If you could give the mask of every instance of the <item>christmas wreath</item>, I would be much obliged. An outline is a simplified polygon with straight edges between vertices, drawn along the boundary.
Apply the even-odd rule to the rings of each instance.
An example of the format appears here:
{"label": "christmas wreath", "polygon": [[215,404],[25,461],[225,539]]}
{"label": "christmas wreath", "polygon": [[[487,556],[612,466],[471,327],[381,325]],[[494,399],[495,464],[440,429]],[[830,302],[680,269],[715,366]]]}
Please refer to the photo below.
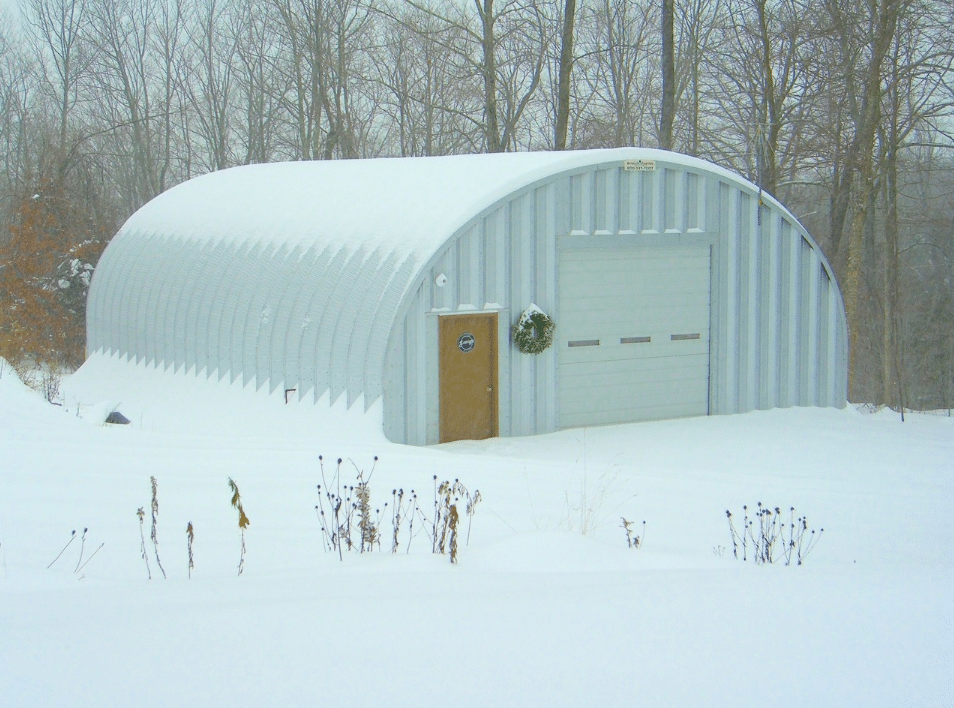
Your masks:
{"label": "christmas wreath", "polygon": [[520,352],[527,354],[540,354],[552,344],[555,327],[553,320],[535,305],[531,304],[521,315],[517,322],[511,327],[511,335],[514,344]]}

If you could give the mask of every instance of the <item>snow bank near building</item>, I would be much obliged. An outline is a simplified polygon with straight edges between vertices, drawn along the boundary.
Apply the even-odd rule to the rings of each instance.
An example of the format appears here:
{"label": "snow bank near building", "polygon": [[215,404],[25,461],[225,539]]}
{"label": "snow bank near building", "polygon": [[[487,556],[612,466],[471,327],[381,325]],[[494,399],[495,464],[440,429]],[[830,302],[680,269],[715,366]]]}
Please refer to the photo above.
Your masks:
{"label": "snow bank near building", "polygon": [[[0,699],[4,706],[282,706],[415,706],[445,703],[468,707],[699,706],[924,707],[949,705],[954,673],[954,525],[947,522],[954,495],[954,418],[862,414],[857,411],[807,408],[560,431],[544,436],[459,442],[424,449],[366,437],[380,428],[348,410],[324,421],[278,407],[246,405],[230,386],[209,380],[180,391],[165,372],[94,360],[84,374],[68,382],[66,407],[51,407],[3,370],[0,384]],[[379,457],[369,484],[387,538],[393,489],[415,490],[429,516],[435,475],[481,491],[469,543],[462,543],[458,566],[432,553],[422,518],[402,550],[344,555],[325,551],[316,510],[321,454],[327,470],[342,456],[345,484]],[[734,559],[724,512],[759,503],[794,507],[825,535],[803,567],[760,566]],[[134,422],[128,426],[96,426],[75,416],[91,399],[75,398],[87,389],[105,397],[120,376],[134,377],[142,396],[119,404]],[[236,480],[249,518],[244,574],[237,578],[241,539],[227,479]],[[641,549],[627,549],[620,517],[648,524]],[[157,552],[150,541],[150,477],[158,481]],[[195,565],[189,578],[186,523],[195,528]],[[201,407],[212,398],[219,417],[204,419]],[[148,581],[141,543],[145,544],[153,579]],[[146,508],[143,537],[136,510]],[[158,572],[159,554],[169,578]]]}
{"label": "snow bank near building", "polygon": [[326,399],[318,406],[308,400],[301,401],[290,391],[285,404],[280,396],[270,395],[265,388],[256,391],[255,381],[244,387],[240,383],[202,374],[175,372],[170,369],[132,362],[123,357],[98,353],[91,356],[78,371],[63,381],[62,392],[65,408],[95,423],[102,423],[110,411],[119,411],[130,420],[132,426],[149,431],[175,432],[280,434],[321,435],[341,439],[359,439],[371,442],[384,440],[380,399],[365,412],[363,398],[348,408],[343,395],[329,406]]}

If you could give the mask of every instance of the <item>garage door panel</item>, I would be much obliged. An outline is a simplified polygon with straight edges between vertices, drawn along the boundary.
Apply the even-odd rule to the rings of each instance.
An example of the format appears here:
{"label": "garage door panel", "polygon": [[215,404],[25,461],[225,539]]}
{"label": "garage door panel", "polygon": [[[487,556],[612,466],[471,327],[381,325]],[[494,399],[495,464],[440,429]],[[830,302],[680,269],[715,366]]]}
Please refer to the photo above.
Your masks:
{"label": "garage door panel", "polygon": [[630,422],[638,422],[701,415],[698,411],[699,404],[693,403],[677,403],[655,404],[651,407],[635,408],[623,410],[603,410],[594,412],[566,413],[561,413],[560,419],[562,427],[567,428],[594,425],[607,425]]}
{"label": "garage door panel", "polygon": [[560,370],[560,425],[564,427],[708,414],[708,391],[710,276],[709,246],[696,247],[561,251],[559,277],[560,298],[557,341]]}
{"label": "garage door panel", "polygon": [[708,338],[696,340],[668,341],[659,344],[645,343],[619,344],[619,338],[615,338],[616,344],[606,343],[607,340],[572,340],[579,342],[600,341],[600,345],[567,347],[561,354],[561,366],[570,366],[582,362],[602,363],[629,360],[633,361],[692,356],[708,357]]}
{"label": "garage door panel", "polygon": [[618,396],[600,401],[586,401],[576,406],[572,412],[577,415],[589,413],[593,414],[605,411],[616,411],[616,419],[622,422],[626,419],[625,411],[633,411],[648,410],[660,407],[659,399],[665,396],[665,406],[679,406],[684,408],[691,409],[692,413],[698,415],[698,408],[706,402],[695,396],[675,390],[665,382],[657,382],[651,384],[633,385],[625,387]]}
{"label": "garage door panel", "polygon": [[[560,319],[570,321],[581,320],[586,322],[588,318],[608,316],[628,317],[633,319],[656,315],[663,316],[670,312],[695,312],[698,319],[698,311],[708,309],[709,293],[705,291],[694,292],[688,291],[681,294],[679,302],[672,302],[665,293],[656,294],[652,293],[627,292],[626,288],[615,288],[616,294],[612,297],[574,297]],[[637,308],[621,306],[621,301],[637,300],[642,304],[642,308]]]}
{"label": "garage door panel", "polygon": [[[699,370],[703,368],[708,354],[704,352],[673,357],[652,357],[599,360],[595,359],[564,363],[562,373],[568,383],[578,377],[595,381],[607,376],[606,385],[624,384],[630,377],[644,376],[654,380],[661,377],[664,372],[672,372],[672,375],[682,375],[675,373],[692,369]],[[614,375],[618,380],[613,380]]]}
{"label": "garage door panel", "polygon": [[[618,269],[619,264],[606,262],[602,264],[593,264],[585,272],[569,273],[562,271],[564,281],[561,285],[562,294],[576,297],[615,296],[617,287],[648,295],[659,289],[669,290],[674,278],[686,281],[705,269],[699,267],[690,269],[680,270],[634,272]],[[687,292],[695,291],[699,292],[706,291],[705,283],[693,282],[683,282]],[[614,290],[608,293],[600,287],[608,283],[612,283]]]}
{"label": "garage door panel", "polygon": [[[643,271],[650,272],[661,269],[684,270],[698,267],[700,263],[708,260],[708,254],[699,249],[694,253],[688,253],[695,247],[679,248],[675,247],[670,249],[639,249],[645,252],[639,262],[625,268],[629,272],[636,272]],[[632,252],[637,248],[624,248],[622,249],[583,249],[572,251],[572,261],[567,261],[563,268],[566,272],[585,271],[594,264],[612,263],[619,264],[619,254],[623,252]],[[656,254],[650,253],[649,250],[655,250]],[[617,266],[618,269],[623,270],[623,266]]]}
{"label": "garage door panel", "polygon": [[[567,308],[563,313],[564,317],[578,313],[582,314],[599,315],[608,305],[614,312],[637,313],[649,314],[657,310],[667,311],[671,308],[680,308],[685,310],[709,307],[709,291],[701,289],[695,292],[688,290],[681,292],[678,302],[673,302],[665,292],[658,292],[641,293],[635,290],[631,292],[626,288],[616,287],[612,296],[603,295],[574,296],[567,303]],[[639,308],[620,306],[627,301],[638,301]]]}
{"label": "garage door panel", "polygon": [[644,311],[617,308],[611,300],[594,301],[593,307],[562,313],[560,326],[562,334],[569,338],[574,334],[616,322],[625,323],[629,326],[646,326],[650,323],[660,323],[655,329],[674,331],[671,322],[679,322],[681,327],[686,323],[694,324],[698,328],[707,328],[708,320],[700,317],[700,312],[708,312],[708,298],[687,299],[667,306],[663,303],[650,303]]}
{"label": "garage door panel", "polygon": [[625,410],[658,406],[661,398],[665,397],[664,404],[695,404],[698,411],[698,406],[706,403],[694,390],[704,379],[688,378],[674,381],[635,382],[621,387],[615,392],[613,397],[599,398],[582,397],[573,408],[574,413],[593,412],[603,410]]}
{"label": "garage door panel", "polygon": [[598,336],[611,337],[612,335],[629,336],[663,335],[667,338],[673,334],[683,334],[690,332],[701,333],[707,331],[708,322],[699,322],[698,311],[705,308],[705,304],[701,303],[695,306],[675,306],[670,314],[661,309],[647,313],[640,317],[637,313],[612,311],[595,312],[589,316],[579,313],[562,317],[557,336],[568,341],[574,339],[589,339]]}
{"label": "garage door panel", "polygon": [[583,271],[563,272],[571,278],[568,294],[575,294],[586,293],[586,282],[592,279],[601,280],[606,279],[619,281],[621,285],[627,285],[633,288],[639,287],[643,289],[658,287],[665,287],[672,278],[680,278],[687,274],[697,272],[701,268],[681,269],[657,269],[633,272],[622,267],[620,263],[607,262],[589,264],[588,268]]}

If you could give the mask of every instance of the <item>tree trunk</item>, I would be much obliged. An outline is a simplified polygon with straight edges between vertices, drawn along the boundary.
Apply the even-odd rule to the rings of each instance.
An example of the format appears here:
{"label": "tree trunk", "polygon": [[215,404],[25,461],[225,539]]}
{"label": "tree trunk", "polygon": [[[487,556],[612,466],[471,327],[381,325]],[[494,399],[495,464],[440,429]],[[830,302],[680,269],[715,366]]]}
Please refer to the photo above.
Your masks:
{"label": "tree trunk", "polygon": [[[859,354],[859,336],[862,322],[861,303],[861,279],[863,264],[865,225],[868,217],[868,198],[874,188],[874,161],[873,156],[876,131],[881,119],[881,102],[883,97],[882,70],[896,30],[900,6],[897,0],[881,0],[874,19],[870,41],[870,54],[862,88],[862,103],[853,140],[849,148],[845,165],[845,171],[854,171],[858,176],[858,191],[849,234],[848,253],[845,281],[845,301],[849,334],[849,398],[858,394]],[[850,180],[850,173],[842,178]]]}
{"label": "tree trunk", "polygon": [[484,128],[487,151],[492,153],[501,152],[505,149],[501,142],[497,105],[496,64],[496,49],[495,45],[493,0],[483,0],[482,4],[478,3],[478,10],[482,25],[482,51],[483,57],[482,68],[484,88]]}
{"label": "tree trunk", "polygon": [[675,94],[676,88],[675,79],[674,44],[674,0],[663,0],[662,5],[662,97],[659,134],[659,145],[661,149],[671,150],[673,145],[673,127],[675,111]]}
{"label": "tree trunk", "polygon": [[562,29],[556,109],[555,132],[554,146],[556,150],[564,150],[567,145],[567,137],[570,107],[570,89],[571,75],[574,59],[573,52],[574,28],[576,8],[576,0],[565,0],[563,24]]}
{"label": "tree trunk", "polygon": [[899,128],[900,97],[898,89],[899,71],[896,52],[892,58],[892,80],[889,88],[891,110],[886,141],[887,147],[885,161],[887,210],[885,220],[885,251],[883,259],[883,397],[885,404],[902,411],[903,418],[904,398],[902,394],[901,367],[901,348],[899,320],[899,306],[900,290],[899,286],[898,177],[897,153],[900,141]]}

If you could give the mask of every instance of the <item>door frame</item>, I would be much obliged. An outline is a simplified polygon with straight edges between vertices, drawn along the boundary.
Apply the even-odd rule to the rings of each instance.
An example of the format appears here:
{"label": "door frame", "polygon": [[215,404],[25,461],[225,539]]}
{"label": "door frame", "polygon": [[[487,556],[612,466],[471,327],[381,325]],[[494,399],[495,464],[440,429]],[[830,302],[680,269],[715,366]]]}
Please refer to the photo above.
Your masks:
{"label": "door frame", "polygon": [[494,310],[469,311],[448,313],[440,313],[437,318],[436,346],[437,380],[436,394],[437,404],[437,430],[439,443],[445,442],[444,434],[446,409],[441,404],[445,372],[441,363],[441,345],[442,323],[453,318],[466,317],[486,318],[491,338],[491,344],[489,348],[489,377],[491,389],[490,433],[488,437],[499,437],[500,422],[499,417],[499,310]]}

